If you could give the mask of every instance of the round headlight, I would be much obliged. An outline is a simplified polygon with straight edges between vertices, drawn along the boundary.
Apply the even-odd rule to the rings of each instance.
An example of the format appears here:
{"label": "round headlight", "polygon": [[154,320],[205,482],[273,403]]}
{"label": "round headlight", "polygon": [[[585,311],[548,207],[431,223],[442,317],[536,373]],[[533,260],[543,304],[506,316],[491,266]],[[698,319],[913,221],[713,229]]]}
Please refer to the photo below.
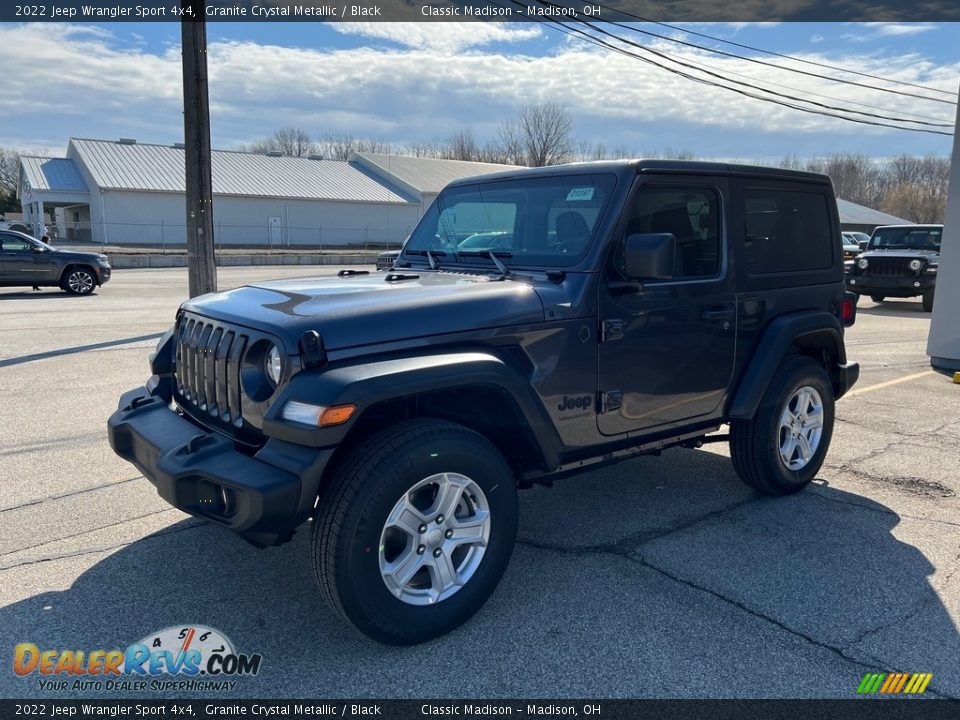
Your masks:
{"label": "round headlight", "polygon": [[265,370],[267,375],[273,383],[275,385],[279,384],[281,377],[283,368],[281,355],[277,347],[272,345],[270,350],[265,356]]}
{"label": "round headlight", "polygon": [[867,268],[869,264],[868,259],[866,258],[860,258],[857,262],[857,266],[862,270]]}
{"label": "round headlight", "polygon": [[921,260],[917,259],[912,259],[909,264],[909,268],[914,271],[919,271],[923,264]]}

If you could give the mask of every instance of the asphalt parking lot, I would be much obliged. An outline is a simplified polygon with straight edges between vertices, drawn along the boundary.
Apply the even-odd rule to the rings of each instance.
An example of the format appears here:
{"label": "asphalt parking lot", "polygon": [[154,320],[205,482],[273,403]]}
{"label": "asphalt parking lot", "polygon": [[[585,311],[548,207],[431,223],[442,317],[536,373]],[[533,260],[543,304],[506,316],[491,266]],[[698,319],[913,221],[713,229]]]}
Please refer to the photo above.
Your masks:
{"label": "asphalt parking lot", "polygon": [[[738,482],[721,444],[634,460],[522,493],[521,540],[500,588],[476,618],[447,637],[406,650],[378,645],[338,622],[316,594],[309,564],[309,533],[300,532],[290,544],[261,552],[228,532],[168,507],[144,478],[110,451],[104,425],[122,392],[146,380],[148,354],[186,293],[186,270],[118,270],[111,282],[90,298],[0,288],[0,539],[0,633],[4,637],[0,697],[42,697],[36,677],[18,678],[9,670],[13,645],[22,641],[57,649],[118,649],[167,626],[198,622],[224,631],[242,652],[263,654],[261,674],[239,680],[233,697],[739,697],[852,697],[866,671],[933,672],[926,695],[960,697],[960,462],[960,386],[930,371],[924,348],[930,320],[918,301],[860,302],[858,322],[848,334],[848,355],[862,366],[855,392],[840,402],[833,444],[817,482],[790,499],[763,499]],[[232,268],[219,271],[222,289],[256,278],[308,275],[309,268]]]}

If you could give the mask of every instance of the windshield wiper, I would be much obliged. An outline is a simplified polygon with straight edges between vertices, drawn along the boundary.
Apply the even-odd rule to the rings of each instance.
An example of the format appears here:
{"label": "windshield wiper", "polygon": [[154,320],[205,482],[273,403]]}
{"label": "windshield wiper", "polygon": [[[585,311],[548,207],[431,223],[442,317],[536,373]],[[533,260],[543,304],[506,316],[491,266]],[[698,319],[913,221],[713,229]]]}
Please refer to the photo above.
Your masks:
{"label": "windshield wiper", "polygon": [[436,270],[440,267],[435,258],[438,257],[446,257],[447,253],[442,250],[432,250],[428,249],[426,250],[405,250],[403,254],[410,255],[415,255],[426,256],[432,270]]}
{"label": "windshield wiper", "polygon": [[489,250],[483,250],[481,251],[460,251],[457,253],[458,257],[485,257],[491,259],[503,277],[505,277],[511,273],[505,264],[498,258],[512,258],[513,254],[507,251]]}

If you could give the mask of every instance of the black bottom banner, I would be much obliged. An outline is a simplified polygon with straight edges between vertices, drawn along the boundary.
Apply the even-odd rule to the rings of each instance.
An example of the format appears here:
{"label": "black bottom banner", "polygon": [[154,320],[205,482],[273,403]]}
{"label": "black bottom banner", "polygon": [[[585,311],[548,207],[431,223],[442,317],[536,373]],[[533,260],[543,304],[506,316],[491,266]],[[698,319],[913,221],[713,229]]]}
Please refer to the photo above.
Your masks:
{"label": "black bottom banner", "polygon": [[350,720],[378,717],[394,720],[433,718],[601,718],[605,720],[685,720],[689,718],[709,720],[815,720],[833,718],[859,720],[885,719],[954,720],[960,717],[960,700],[916,699],[791,700],[492,700],[151,700],[0,700],[0,719],[9,720],[16,718],[184,718],[195,719],[244,717],[293,719],[310,718],[346,718]]}

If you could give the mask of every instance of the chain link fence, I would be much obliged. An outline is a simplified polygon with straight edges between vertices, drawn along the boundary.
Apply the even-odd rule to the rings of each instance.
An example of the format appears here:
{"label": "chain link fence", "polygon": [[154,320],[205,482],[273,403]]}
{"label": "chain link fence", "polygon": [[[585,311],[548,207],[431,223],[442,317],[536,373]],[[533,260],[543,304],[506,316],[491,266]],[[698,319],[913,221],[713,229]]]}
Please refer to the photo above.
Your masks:
{"label": "chain link fence", "polygon": [[[217,250],[241,249],[282,252],[334,252],[371,253],[400,248],[403,241],[413,229],[413,225],[400,228],[313,226],[303,226],[276,224],[244,225],[214,221],[214,242]],[[181,254],[186,251],[186,223],[118,223],[60,222],[46,224],[45,231],[51,243],[66,246],[81,246],[102,248],[119,248],[123,250]],[[42,227],[32,226],[30,234],[41,234]]]}

